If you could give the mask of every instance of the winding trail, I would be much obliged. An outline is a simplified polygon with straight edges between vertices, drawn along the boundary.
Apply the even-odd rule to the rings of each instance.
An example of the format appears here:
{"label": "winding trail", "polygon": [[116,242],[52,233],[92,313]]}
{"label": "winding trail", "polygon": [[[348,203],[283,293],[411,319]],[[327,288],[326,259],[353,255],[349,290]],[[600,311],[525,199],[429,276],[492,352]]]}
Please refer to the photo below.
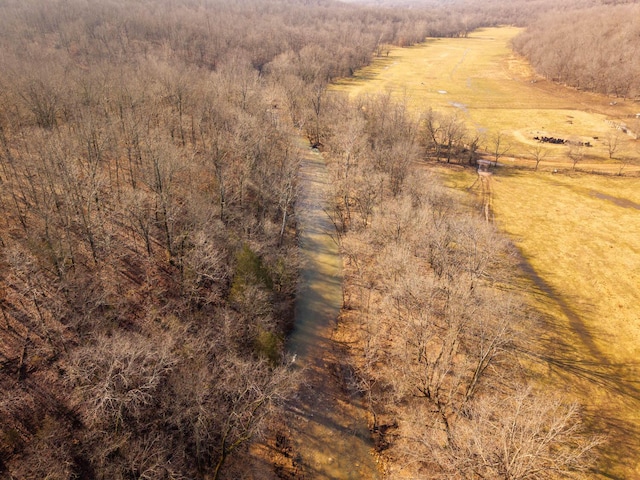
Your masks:
{"label": "winding trail", "polygon": [[347,370],[341,365],[339,347],[331,338],[342,303],[342,263],[338,247],[329,233],[335,230],[325,211],[329,181],[326,166],[321,154],[305,146],[301,140],[302,161],[300,174],[301,192],[297,205],[300,245],[303,261],[295,312],[295,326],[287,346],[288,351],[296,356],[296,364],[304,369],[304,383],[287,407],[287,429],[296,469],[293,478],[316,479],[379,479],[363,406],[355,391],[350,391],[346,382]]}

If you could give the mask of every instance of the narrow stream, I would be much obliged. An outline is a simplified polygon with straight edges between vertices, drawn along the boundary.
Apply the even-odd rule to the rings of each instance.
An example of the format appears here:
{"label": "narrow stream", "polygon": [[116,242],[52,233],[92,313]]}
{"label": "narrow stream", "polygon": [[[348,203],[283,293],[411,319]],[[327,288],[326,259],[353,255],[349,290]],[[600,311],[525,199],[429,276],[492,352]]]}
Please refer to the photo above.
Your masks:
{"label": "narrow stream", "polygon": [[305,381],[294,399],[288,406],[288,425],[296,464],[300,469],[298,478],[312,479],[372,479],[379,478],[372,453],[372,446],[361,401],[345,387],[340,378],[343,370],[331,337],[342,303],[342,271],[339,250],[331,235],[333,226],[325,212],[326,198],[329,181],[326,166],[320,154],[302,145],[303,156],[300,175],[301,191],[297,206],[301,253],[303,260],[295,314],[295,326],[287,346],[289,352],[296,355],[296,364],[303,368]]}

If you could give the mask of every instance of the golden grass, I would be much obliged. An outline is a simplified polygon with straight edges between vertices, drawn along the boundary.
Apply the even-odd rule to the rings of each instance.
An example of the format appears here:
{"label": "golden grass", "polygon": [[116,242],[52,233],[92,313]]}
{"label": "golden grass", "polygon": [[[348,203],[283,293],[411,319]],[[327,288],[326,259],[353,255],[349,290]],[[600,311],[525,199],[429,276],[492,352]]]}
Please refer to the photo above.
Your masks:
{"label": "golden grass", "polygon": [[[640,478],[638,458],[640,442],[640,391],[638,382],[640,349],[640,246],[637,241],[640,230],[640,193],[637,179],[584,174],[560,175],[503,168],[490,177],[496,225],[513,239],[534,273],[526,288],[533,306],[547,318],[548,338],[542,353],[554,366],[540,382],[561,386],[591,411],[595,428],[607,430],[614,449],[607,453],[604,467],[611,478]],[[459,187],[470,187],[476,175],[468,171],[451,179]]]}
{"label": "golden grass", "polygon": [[636,207],[613,203],[617,199],[637,198],[638,179],[631,179],[581,175],[571,176],[511,172],[506,176],[494,175],[492,180],[494,209],[499,227],[515,240],[534,268],[554,290],[567,299],[593,331],[595,344],[613,362],[623,362],[640,358],[640,325],[636,322],[640,300],[640,246],[637,242],[640,231],[640,201]]}
{"label": "golden grass", "polygon": [[[537,353],[548,358],[549,366],[540,384],[557,384],[587,406],[595,429],[609,431],[611,443],[599,472],[588,478],[640,478],[640,267],[640,191],[638,179],[572,172],[566,146],[543,144],[548,156],[541,165],[547,172],[499,167],[491,178],[492,206],[498,227],[512,238],[528,265],[529,278],[525,286],[533,305],[549,320]],[[585,158],[578,169],[618,171],[623,164],[609,159],[605,138],[617,132],[610,122],[623,122],[640,131],[640,124],[629,118],[640,106],[629,101],[611,105],[613,99],[560,86],[536,77],[526,62],[512,54],[508,42],[519,30],[511,27],[476,31],[467,39],[435,39],[411,48],[393,50],[391,54],[334,87],[353,96],[388,92],[405,98],[416,111],[430,109],[460,113],[470,128],[476,128],[488,138],[500,131],[512,146],[509,154],[520,158],[505,159],[505,163],[532,164],[521,159],[538,143],[531,138],[536,135],[582,139],[595,145],[585,151]],[[475,171],[441,168],[446,182],[454,188],[467,189],[476,181]],[[631,164],[639,157],[638,141],[622,134],[618,157]],[[560,168],[565,174],[552,175],[552,168]]]}
{"label": "golden grass", "polygon": [[[538,144],[532,137],[541,135],[589,141],[594,145],[584,153],[599,162],[608,161],[607,136],[620,133],[620,146],[616,156],[623,158],[638,156],[637,143],[630,136],[622,134],[606,121],[625,123],[633,131],[640,132],[640,122],[632,116],[640,110],[640,106],[631,102],[618,101],[614,106],[614,99],[559,86],[536,76],[526,61],[512,53],[509,42],[521,30],[511,27],[475,30],[468,38],[454,39],[432,39],[414,47],[393,49],[388,57],[379,58],[352,78],[342,80],[334,86],[334,90],[348,92],[351,97],[389,92],[407,99],[411,106],[418,111],[430,109],[455,113],[466,120],[469,130],[476,130],[485,137],[484,147],[490,147],[492,137],[501,132],[511,147],[508,155],[527,156],[529,150]],[[568,147],[564,146],[545,144],[548,159],[566,159]]]}
{"label": "golden grass", "polygon": [[[581,174],[557,175],[502,169],[492,175],[491,182],[495,220],[499,228],[510,236],[537,273],[554,292],[568,301],[590,328],[595,346],[612,362],[618,363],[640,358],[640,331],[638,321],[638,306],[640,302],[640,246],[635,242],[640,231],[640,193],[637,188],[637,180],[623,177],[607,177]],[[459,189],[468,189],[475,182],[476,174],[467,170],[443,173],[447,186]],[[550,310],[548,305],[542,310]]]}

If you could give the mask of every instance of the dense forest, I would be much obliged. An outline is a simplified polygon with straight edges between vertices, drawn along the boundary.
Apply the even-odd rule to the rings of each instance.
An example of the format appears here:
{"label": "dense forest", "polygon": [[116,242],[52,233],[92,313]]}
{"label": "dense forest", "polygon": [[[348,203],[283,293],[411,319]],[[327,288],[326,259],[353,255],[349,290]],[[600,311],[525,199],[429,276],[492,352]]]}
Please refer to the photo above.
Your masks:
{"label": "dense forest", "polygon": [[2,2],[0,17],[0,166],[2,225],[0,232],[2,279],[0,291],[1,327],[0,470],[13,478],[189,478],[223,474],[229,456],[239,451],[274,418],[275,407],[291,392],[296,380],[281,349],[290,324],[296,281],[295,206],[298,134],[318,138],[319,99],[328,81],[366,64],[381,41],[409,44],[429,34],[427,17],[409,12],[396,15],[329,2],[95,2],[78,0]]}
{"label": "dense forest", "polygon": [[530,24],[526,31],[514,40],[514,49],[528,58],[538,73],[550,79],[583,89],[628,98],[640,98],[640,24],[630,19],[640,18],[640,4],[635,2],[631,4],[601,5],[586,9],[547,13]]}
{"label": "dense forest", "polygon": [[[367,363],[355,365],[372,410],[390,419],[416,395],[425,400],[418,409],[442,435],[428,438],[418,427],[409,449],[399,441],[392,458],[427,466],[443,478],[470,474],[520,479],[502,463],[478,464],[468,459],[494,455],[507,425],[525,427],[497,411],[527,412],[541,422],[565,422],[546,443],[554,463],[534,465],[560,472],[587,468],[594,440],[581,435],[578,409],[550,400],[540,405],[517,374],[505,375],[511,356],[519,349],[518,336],[502,320],[518,313],[517,300],[498,297],[488,281],[510,269],[508,249],[491,228],[472,216],[431,179],[423,180],[410,166],[427,151],[422,126],[400,105],[383,96],[355,106],[325,93],[330,80],[351,74],[389,44],[408,46],[431,36],[460,36],[477,27],[507,22],[525,24],[524,12],[553,2],[524,2],[525,10],[498,8],[498,1],[479,12],[472,4],[436,2],[405,8],[347,4],[330,0],[151,1],[9,0],[0,3],[0,474],[4,478],[238,478],[247,446],[277,420],[278,408],[300,381],[282,347],[291,323],[297,276],[296,205],[300,134],[325,150],[336,180],[336,217],[353,281],[349,296],[362,321],[387,318],[362,309],[364,296],[373,295],[393,317],[385,327],[370,325],[362,342]],[[417,342],[380,349],[393,328]],[[592,87],[630,96],[638,86],[630,82],[625,91],[592,83]],[[524,35],[517,47],[535,61],[534,48]],[[540,68],[542,73],[569,83],[572,79]],[[412,450],[420,459],[402,457]],[[418,417],[402,420],[419,425]],[[384,420],[371,426],[377,433]],[[601,2],[583,0],[585,7]],[[421,277],[420,264],[430,273]]]}

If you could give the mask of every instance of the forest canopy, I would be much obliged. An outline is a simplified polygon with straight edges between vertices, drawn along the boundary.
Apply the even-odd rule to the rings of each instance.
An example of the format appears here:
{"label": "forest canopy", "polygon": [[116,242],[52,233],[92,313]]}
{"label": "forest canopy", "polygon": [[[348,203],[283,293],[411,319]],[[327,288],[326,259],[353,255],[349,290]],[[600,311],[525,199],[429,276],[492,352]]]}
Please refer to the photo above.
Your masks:
{"label": "forest canopy", "polygon": [[[0,429],[0,476],[15,478],[237,478],[250,441],[264,434],[299,381],[283,348],[292,320],[298,268],[296,222],[300,136],[325,149],[334,163],[345,153],[336,126],[351,118],[360,146],[362,177],[352,184],[359,203],[351,221],[362,224],[353,235],[374,229],[385,239],[382,215],[396,215],[376,208],[377,194],[364,180],[386,181],[385,196],[404,209],[396,220],[410,230],[412,202],[422,203],[422,214],[443,222],[431,239],[433,278],[449,275],[439,264],[449,233],[456,229],[467,254],[475,241],[492,245],[494,231],[486,228],[477,239],[464,229],[469,225],[449,223],[450,199],[415,191],[418,180],[407,175],[412,162],[423,153],[416,124],[395,104],[372,99],[369,113],[326,102],[326,84],[369,63],[383,45],[411,46],[429,36],[461,36],[478,27],[505,23],[528,24],[535,11],[555,9],[551,1],[501,3],[432,2],[407,8],[357,5],[329,0],[176,0],[7,0],[0,3]],[[623,51],[604,50],[586,60],[578,55],[584,47],[594,54],[598,36],[587,20],[565,22],[566,50],[554,47],[562,31],[540,16],[515,45],[545,75],[581,86],[623,95],[637,95],[637,66],[631,53],[638,40],[637,25],[615,32],[614,23],[637,14],[637,4],[601,8],[596,0],[576,0],[574,6],[590,6],[593,17],[612,12],[599,26],[610,47],[629,42]],[[458,288],[443,279],[441,285],[405,285],[401,300],[409,316],[419,316],[410,300],[413,287],[438,297],[442,310],[489,305],[492,296],[480,287],[461,304],[448,301]],[[445,402],[444,387],[461,392],[459,385],[426,382],[421,395],[440,395],[441,423],[472,411],[467,403],[479,382],[467,368],[461,375],[468,387],[461,403]],[[411,394],[394,384],[387,390],[371,389],[377,403],[389,395],[400,401]],[[550,47],[571,60],[550,66],[538,53]],[[535,410],[526,389],[503,403]],[[484,272],[484,263],[462,271],[470,288]],[[454,433],[470,446],[476,425],[466,422]],[[491,408],[480,402],[472,405],[478,419],[493,415]],[[608,60],[619,76],[595,70]],[[400,375],[420,379],[420,364]],[[594,35],[579,42],[578,28],[588,28]],[[436,339],[451,354],[452,337]],[[460,338],[465,343],[478,332],[469,327]],[[550,44],[533,45],[541,31]],[[384,124],[387,112],[395,121],[395,130]],[[384,358],[401,359],[402,351],[394,350]],[[378,373],[366,372],[362,379],[374,382]],[[406,264],[411,256],[406,250],[397,253]],[[446,473],[445,457],[433,460]],[[570,419],[576,411],[558,407]],[[502,343],[495,360],[503,359]]]}
{"label": "forest canopy", "polygon": [[147,1],[105,2],[74,0],[1,2],[0,9],[0,197],[1,327],[0,471],[16,478],[192,478],[206,475],[234,477],[228,458],[246,453],[247,442],[261,435],[297,382],[282,346],[291,322],[298,267],[295,225],[299,134],[318,135],[313,105],[333,77],[348,75],[369,61],[380,42],[413,43],[425,37],[429,23],[424,13],[401,11],[396,13],[329,2],[282,1],[200,2]]}

